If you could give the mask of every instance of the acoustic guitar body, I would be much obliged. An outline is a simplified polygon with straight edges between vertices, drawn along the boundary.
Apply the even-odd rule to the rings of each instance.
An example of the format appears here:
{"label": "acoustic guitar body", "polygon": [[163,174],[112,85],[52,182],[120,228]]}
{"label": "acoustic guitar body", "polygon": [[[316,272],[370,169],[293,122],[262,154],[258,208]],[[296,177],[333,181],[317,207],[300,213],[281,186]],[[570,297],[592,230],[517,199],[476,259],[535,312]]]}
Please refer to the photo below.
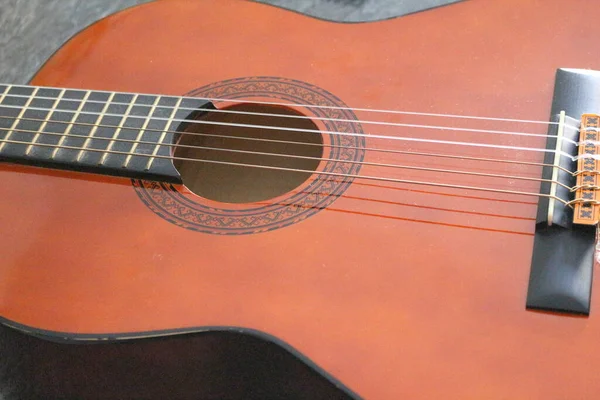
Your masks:
{"label": "acoustic guitar body", "polygon": [[[218,123],[181,128],[201,132],[276,138],[317,144],[282,147],[310,159],[273,160],[251,154],[219,156],[248,163],[277,162],[309,172],[280,175],[234,167],[179,163],[185,186],[5,164],[0,165],[0,234],[0,313],[5,324],[45,338],[73,341],[123,340],[191,332],[241,332],[285,347],[322,373],[347,395],[375,399],[593,399],[600,393],[600,300],[593,295],[589,318],[531,311],[525,307],[532,255],[537,197],[503,192],[539,193],[540,181],[384,167],[383,163],[539,178],[541,167],[373,151],[382,149],[542,162],[543,153],[513,148],[545,148],[546,124],[383,113],[368,110],[391,110],[548,121],[557,68],[600,69],[595,1],[531,0],[466,1],[384,21],[352,24],[335,23],[252,2],[171,0],[153,2],[117,13],[86,28],[55,53],[33,79],[32,85],[238,100],[234,103],[212,100],[217,109],[306,116],[301,119],[240,114],[199,116]],[[491,192],[449,187],[398,183],[395,179],[499,189]],[[230,125],[219,126],[220,122],[290,127],[274,132]],[[479,133],[461,128],[532,133],[528,136]],[[496,144],[505,148],[444,144],[438,141]],[[401,123],[456,128],[452,130],[397,126]],[[397,140],[393,137],[432,139],[428,142]],[[220,139],[193,142],[211,146]]]}

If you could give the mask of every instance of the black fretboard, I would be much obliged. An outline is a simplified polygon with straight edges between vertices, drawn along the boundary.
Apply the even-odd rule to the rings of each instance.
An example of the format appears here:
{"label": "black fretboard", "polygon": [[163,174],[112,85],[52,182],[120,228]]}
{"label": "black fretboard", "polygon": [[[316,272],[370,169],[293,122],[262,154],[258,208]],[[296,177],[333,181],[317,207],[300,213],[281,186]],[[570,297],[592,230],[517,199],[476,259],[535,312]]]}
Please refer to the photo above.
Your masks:
{"label": "black fretboard", "polygon": [[0,160],[10,162],[36,166],[180,183],[181,179],[171,160],[172,152],[177,130],[181,130],[183,120],[192,118],[202,109],[213,107],[205,100],[186,97],[166,96],[11,85],[0,85]]}

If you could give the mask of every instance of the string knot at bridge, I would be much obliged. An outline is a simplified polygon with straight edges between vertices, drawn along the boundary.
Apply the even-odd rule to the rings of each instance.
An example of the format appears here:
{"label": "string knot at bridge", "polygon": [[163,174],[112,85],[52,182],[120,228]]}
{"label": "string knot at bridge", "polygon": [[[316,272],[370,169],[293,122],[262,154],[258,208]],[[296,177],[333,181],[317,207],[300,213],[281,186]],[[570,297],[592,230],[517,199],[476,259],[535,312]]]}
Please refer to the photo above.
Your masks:
{"label": "string knot at bridge", "polygon": [[600,153],[600,115],[594,114],[583,114],[581,119],[580,136],[580,144],[578,147],[578,165],[576,177],[575,195],[573,200],[568,203],[574,207],[573,219],[573,223],[587,225],[597,225],[600,219],[600,161],[598,156]]}

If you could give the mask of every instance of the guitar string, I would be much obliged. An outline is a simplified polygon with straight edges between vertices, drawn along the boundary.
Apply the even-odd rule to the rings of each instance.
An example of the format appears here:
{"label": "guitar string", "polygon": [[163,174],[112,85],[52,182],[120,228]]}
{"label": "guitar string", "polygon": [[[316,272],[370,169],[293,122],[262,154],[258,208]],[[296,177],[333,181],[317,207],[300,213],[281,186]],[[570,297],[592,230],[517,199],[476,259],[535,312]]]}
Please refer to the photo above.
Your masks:
{"label": "guitar string", "polygon": [[[234,127],[258,129],[272,130],[318,134],[325,134],[341,136],[360,137],[372,139],[382,139],[423,143],[438,144],[499,149],[521,151],[552,153],[558,153],[562,157],[566,157],[572,161],[579,159],[561,150],[531,147],[501,145],[497,145],[485,143],[453,141],[433,139],[418,138],[401,136],[394,136],[353,132],[344,132],[314,129],[308,129],[252,124],[183,119],[156,117],[129,115],[126,117],[147,120],[149,119],[158,121],[179,122],[206,125]],[[56,109],[39,107],[35,107],[27,106],[28,110],[48,111],[46,112],[58,111],[73,112],[73,110]],[[99,112],[80,111],[79,114],[100,115]],[[103,113],[104,116],[123,117],[123,114],[107,113]],[[17,109],[21,109],[24,107],[18,106],[14,106],[0,105],[2,107]]]}
{"label": "guitar string", "polygon": [[[391,200],[367,198],[345,194],[341,194],[339,197],[355,200],[383,204],[388,204],[397,206],[448,212],[462,214],[467,214],[481,216],[529,221],[535,221],[536,218],[527,216],[500,214],[488,212],[482,212],[471,210],[445,208],[443,207],[421,204],[407,203]],[[337,195],[331,193],[314,191],[296,188],[289,191],[290,194],[314,194],[326,197],[337,197]],[[273,199],[269,200],[256,201],[259,204],[286,205],[291,205],[302,206],[302,204],[286,201],[279,201]],[[357,185],[359,183],[354,182],[353,185]],[[494,199],[484,198],[488,200],[496,200]],[[434,192],[434,194],[440,194]]]}
{"label": "guitar string", "polygon": [[[477,172],[460,170],[444,169],[396,164],[349,160],[342,160],[324,157],[317,157],[283,153],[277,153],[225,148],[205,146],[197,146],[181,144],[171,144],[173,143],[159,145],[158,143],[138,140],[115,138],[99,137],[95,137],[91,140],[103,140],[103,141],[150,145],[155,146],[164,146],[174,148],[189,148],[199,150],[203,150],[216,151],[239,154],[249,154],[273,157],[332,162],[339,162],[359,165],[411,170],[416,170],[428,172],[434,172],[463,175],[479,176],[497,178],[532,181],[554,183],[568,190],[572,188],[556,180],[521,176]],[[12,131],[17,132],[64,137],[62,133],[48,132],[44,132],[40,133],[34,130],[16,129]],[[69,139],[70,137],[85,139],[89,137],[85,135],[68,134]],[[139,154],[134,151],[130,151],[131,156]],[[31,145],[35,147],[38,143]]]}
{"label": "guitar string", "polygon": [[[486,144],[478,144],[458,142],[444,141],[434,141],[440,143],[451,145],[451,144],[462,145],[474,145],[480,147],[510,148],[518,150],[523,150],[546,151],[549,149],[542,149],[526,148],[510,146],[497,146]],[[308,130],[284,129],[288,127],[277,127],[257,125],[245,124],[228,124],[228,126],[238,126],[252,128],[272,129],[283,130],[294,130],[299,131],[319,133],[324,133],[318,130]],[[398,137],[386,137],[382,135],[370,135],[367,137],[372,137],[393,139]],[[174,120],[178,121],[190,123],[201,123],[207,121]],[[407,140],[423,141],[432,142],[431,140],[415,140],[415,138],[401,138]],[[48,115],[51,111],[62,110],[54,108],[52,109],[41,109],[44,111],[48,111]],[[454,173],[470,173],[467,171],[448,171]],[[130,116],[136,118],[152,119],[150,116],[146,117]],[[433,129],[438,129],[451,128],[453,127],[433,127]],[[569,155],[561,151],[561,155],[573,158]],[[228,149],[223,149],[209,148],[215,150],[225,151]],[[339,134],[339,132],[323,132],[326,133],[335,134]],[[213,162],[216,160],[197,160],[207,162],[211,161]],[[264,166],[247,165],[247,166],[260,167],[266,167]],[[98,115],[97,113],[84,112],[84,113]],[[359,121],[350,120],[349,122],[359,123]],[[67,109],[61,111],[69,112],[73,111]],[[478,119],[486,119],[488,118],[476,117]],[[519,177],[511,177],[514,179],[519,179]],[[217,123],[214,125],[222,125],[224,124]],[[361,136],[365,136],[364,134],[358,134]],[[284,103],[281,105],[290,105]],[[275,116],[280,116],[279,114],[275,114]],[[528,178],[531,179],[536,180],[536,178]],[[537,196],[540,194],[531,194]],[[104,114],[107,115],[115,115],[113,114]],[[443,115],[437,114],[438,117]],[[62,121],[56,121],[58,122],[65,123]],[[422,113],[418,113],[416,114],[422,115]],[[491,132],[497,133],[497,131],[493,131]],[[21,143],[26,145],[26,142]],[[154,119],[159,119],[161,118],[152,118]],[[526,120],[519,120],[523,122]],[[219,99],[222,100],[228,100],[226,99]],[[23,108],[21,107],[14,107],[17,108]],[[140,155],[138,154],[131,154],[134,155]],[[90,93],[88,91],[84,93]],[[78,100],[77,98],[72,100]],[[543,121],[537,121],[541,123]],[[424,127],[423,125],[418,127]],[[551,152],[557,152],[555,150]],[[191,159],[195,161],[197,159]],[[435,172],[441,172],[440,170]],[[445,115],[448,116],[453,116],[451,115]],[[464,117],[469,117],[467,116],[461,116]],[[540,136],[545,136],[543,135],[537,135]],[[158,158],[163,158],[161,157],[155,157]],[[548,123],[547,121],[543,123]],[[519,134],[518,132],[515,134]]]}
{"label": "guitar string", "polygon": [[[466,115],[420,112],[411,111],[364,108],[317,105],[312,104],[292,103],[266,101],[217,98],[165,95],[147,94],[150,96],[155,96],[179,98],[194,100],[202,100],[220,102],[228,102],[237,103],[242,102],[250,104],[256,104],[282,106],[289,106],[309,108],[328,109],[392,114],[437,117],[494,121],[514,122],[549,125],[558,125],[558,122],[526,119],[518,119],[495,117],[472,116]],[[25,85],[18,85],[8,85],[7,87],[28,89],[38,87],[41,89],[62,89],[84,93],[91,90],[71,88],[48,87]],[[93,90],[94,93],[137,95],[141,93],[123,92],[116,92],[100,90]],[[578,127],[569,126],[575,129]]]}
{"label": "guitar string", "polygon": [[[145,127],[142,131],[147,132],[155,132],[179,135],[184,135],[206,137],[216,137],[220,138],[273,143],[290,144],[306,146],[318,146],[334,148],[340,148],[378,152],[443,158],[458,159],[475,161],[501,163],[541,167],[556,168],[569,174],[574,174],[564,167],[550,164],[517,160],[477,157],[436,153],[408,151],[395,149],[387,149],[371,147],[366,147],[339,145],[328,143],[312,143],[278,139],[271,139],[208,133],[158,129]],[[19,119],[23,121],[40,122],[47,122],[61,124],[84,126],[98,128],[106,128],[117,129],[118,125],[112,125],[92,123],[59,121],[25,117]],[[152,142],[148,144],[159,144],[167,146],[170,144],[164,143]],[[12,119],[15,117],[0,116],[0,119]],[[97,138],[87,135],[86,138],[90,139]],[[134,142],[142,143],[138,139]],[[58,132],[52,132],[59,134],[65,134]],[[136,128],[124,128],[127,129],[138,129]],[[195,146],[185,146],[193,148]]]}
{"label": "guitar string", "polygon": [[[177,112],[184,110],[192,112],[197,111],[212,113],[216,113],[259,116],[295,119],[356,123],[371,125],[389,126],[410,128],[439,130],[506,135],[547,138],[547,134],[537,134],[529,132],[511,131],[483,129],[462,128],[446,126],[417,124],[364,120],[335,118],[301,115],[295,115],[257,112],[223,109],[198,108],[184,107],[177,107]],[[31,96],[7,94],[6,98],[20,98],[27,99]],[[132,103],[122,102],[116,102],[112,101],[109,105],[130,106]],[[92,100],[87,99],[84,103],[105,104],[106,101]],[[36,95],[34,99],[50,100],[54,100],[54,97],[40,96]],[[77,102],[81,102],[81,99],[62,98],[61,102],[68,101]],[[154,105],[146,104],[134,104],[135,107],[141,107],[152,108]],[[55,105],[48,110],[50,111],[69,111],[71,110],[57,109]],[[170,106],[156,106],[170,111],[176,107]],[[578,143],[565,137],[564,140],[573,144]],[[575,129],[579,129],[569,125],[565,124],[565,127],[569,127]],[[16,108],[16,105],[11,105],[7,108]],[[8,105],[0,104],[0,107],[7,107]],[[154,118],[148,115],[147,118]]]}
{"label": "guitar string", "polygon": [[[35,146],[89,151],[95,152],[126,155],[133,155],[139,157],[166,159],[208,163],[215,164],[237,166],[260,169],[296,172],[354,179],[360,179],[407,184],[420,185],[457,189],[481,191],[546,198],[553,199],[566,205],[572,206],[568,202],[554,195],[549,194],[480,187],[432,182],[410,180],[377,176],[351,174],[337,173],[335,172],[271,166],[259,164],[254,164],[184,157],[140,154],[133,154],[129,152],[118,151],[114,150],[88,149],[73,146],[36,143]],[[29,145],[29,142],[1,139],[0,143],[5,143]]]}

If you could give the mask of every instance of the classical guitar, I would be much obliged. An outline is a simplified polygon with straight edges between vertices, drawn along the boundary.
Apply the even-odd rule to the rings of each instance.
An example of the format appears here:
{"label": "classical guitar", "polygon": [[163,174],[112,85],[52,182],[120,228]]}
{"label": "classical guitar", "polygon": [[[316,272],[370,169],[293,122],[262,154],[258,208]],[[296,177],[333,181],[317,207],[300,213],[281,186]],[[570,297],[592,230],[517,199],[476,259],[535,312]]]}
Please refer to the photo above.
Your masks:
{"label": "classical guitar", "polygon": [[172,0],[153,2],[122,11],[84,29],[55,53],[28,85],[0,84],[0,315],[4,325],[44,339],[71,343],[125,341],[195,332],[233,332],[274,344],[303,361],[338,389],[341,397],[378,399],[596,399],[600,391],[600,302],[593,280],[596,226],[600,217],[599,146],[600,80],[599,31],[592,21],[598,7],[594,0],[511,0],[465,1],[389,20],[357,24],[338,24],[251,2],[227,0]]}

